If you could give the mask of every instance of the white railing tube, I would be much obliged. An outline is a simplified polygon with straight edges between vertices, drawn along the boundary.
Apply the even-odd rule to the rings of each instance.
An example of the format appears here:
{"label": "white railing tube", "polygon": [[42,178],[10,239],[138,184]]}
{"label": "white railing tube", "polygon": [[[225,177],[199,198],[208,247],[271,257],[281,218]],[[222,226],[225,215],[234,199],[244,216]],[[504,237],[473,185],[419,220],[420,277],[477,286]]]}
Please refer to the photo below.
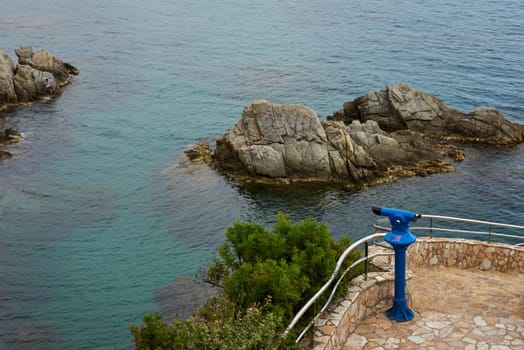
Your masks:
{"label": "white railing tube", "polygon": [[341,281],[350,270],[359,264],[372,258],[379,256],[389,256],[394,255],[394,251],[389,253],[376,253],[359,259],[346,269],[337,282],[333,288],[331,293],[328,299],[317,315],[315,315],[313,319],[304,330],[300,333],[295,342],[298,343],[304,336],[314,323],[319,317],[327,308],[331,302]]}
{"label": "white railing tube", "polygon": [[[524,230],[524,226],[500,223],[478,220],[436,215],[424,215],[420,215],[422,219],[429,219],[430,223],[429,227],[417,226],[410,227],[410,230],[414,232],[419,231],[428,231],[431,239],[433,235],[433,232],[437,231],[442,232],[470,234],[487,235],[489,243],[493,237],[501,237],[522,239],[522,236],[498,232],[494,232],[493,228],[497,227],[511,229]],[[459,222],[471,224],[486,225],[488,229],[487,231],[460,229],[456,229],[436,227],[434,223],[435,220],[438,220],[450,222]],[[382,222],[388,219],[378,219],[372,226],[378,231],[388,232],[391,228],[388,226],[382,226]]]}
{"label": "white railing tube", "polygon": [[362,244],[366,242],[380,237],[384,237],[386,233],[376,233],[365,237],[358,240],[349,246],[343,253],[338,260],[334,271],[329,279],[320,289],[299,311],[285,330],[284,335],[287,335],[290,330],[294,327],[305,313],[314,303],[325,291],[333,281],[336,277],[340,270],[344,261],[349,254],[356,248],[357,248]]}
{"label": "white railing tube", "polygon": [[426,218],[442,220],[454,221],[458,221],[468,223],[481,224],[486,225],[490,225],[500,227],[511,228],[520,229],[524,230],[524,226],[508,224],[500,223],[485,221],[470,219],[461,218],[445,216],[433,215],[427,215],[423,214],[425,215],[421,215],[421,218]]}

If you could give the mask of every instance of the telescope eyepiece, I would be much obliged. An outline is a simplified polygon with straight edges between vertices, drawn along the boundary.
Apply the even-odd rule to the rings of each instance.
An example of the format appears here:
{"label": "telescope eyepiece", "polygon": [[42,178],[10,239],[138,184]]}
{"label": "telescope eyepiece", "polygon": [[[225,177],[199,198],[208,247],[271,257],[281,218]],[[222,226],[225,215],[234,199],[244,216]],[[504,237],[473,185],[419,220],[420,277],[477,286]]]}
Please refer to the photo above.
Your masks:
{"label": "telescope eyepiece", "polygon": [[382,215],[382,208],[378,207],[372,207],[372,210],[374,214],[378,215]]}

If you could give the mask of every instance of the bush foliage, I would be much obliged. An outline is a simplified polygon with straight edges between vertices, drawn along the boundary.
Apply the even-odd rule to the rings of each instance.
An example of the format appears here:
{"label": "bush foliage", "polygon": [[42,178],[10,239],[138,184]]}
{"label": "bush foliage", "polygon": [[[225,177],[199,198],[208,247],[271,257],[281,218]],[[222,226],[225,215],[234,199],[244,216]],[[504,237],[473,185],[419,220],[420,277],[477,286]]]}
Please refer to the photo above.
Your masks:
{"label": "bush foliage", "polygon": [[[326,224],[317,222],[309,218],[296,224],[292,223],[288,215],[279,213],[272,231],[252,222],[237,222],[226,231],[226,242],[219,247],[218,256],[208,268],[205,280],[221,290],[220,296],[212,300],[193,317],[185,322],[176,320],[168,325],[163,322],[160,315],[147,315],[144,319],[144,325],[138,327],[131,324],[130,329],[134,337],[136,349],[288,349],[295,346],[280,337],[287,323],[300,308],[330,277],[336,265],[337,259],[350,243],[349,237],[337,241],[331,237]],[[346,259],[347,265],[359,257],[358,252]]]}
{"label": "bush foliage", "polygon": [[[257,224],[249,222],[245,223],[238,222],[226,230],[227,241],[219,248],[219,257],[209,266],[208,279],[210,283],[223,287],[225,295],[236,303],[238,307],[245,308],[254,303],[262,303],[268,295],[272,298],[272,311],[285,320],[289,320],[305,301],[311,297],[330,277],[336,265],[336,260],[350,243],[349,237],[338,241],[331,237],[327,224],[317,222],[309,218],[297,224],[292,223],[288,215],[279,213],[272,232]],[[358,254],[354,254],[348,261],[358,258]]]}
{"label": "bush foliage", "polygon": [[[224,305],[220,305],[210,314],[222,316],[208,319],[193,317],[183,322],[176,320],[169,324],[164,323],[160,314],[144,316],[144,324],[139,327],[131,324],[130,329],[134,337],[135,349],[204,350],[223,350],[228,349],[249,350],[253,349],[264,350],[273,350],[283,346],[280,329],[281,320],[276,317],[271,313],[264,313],[264,308],[252,307],[230,316],[231,306],[225,306],[227,310],[223,310]],[[218,304],[211,306],[215,309]],[[283,348],[291,348],[287,346]]]}

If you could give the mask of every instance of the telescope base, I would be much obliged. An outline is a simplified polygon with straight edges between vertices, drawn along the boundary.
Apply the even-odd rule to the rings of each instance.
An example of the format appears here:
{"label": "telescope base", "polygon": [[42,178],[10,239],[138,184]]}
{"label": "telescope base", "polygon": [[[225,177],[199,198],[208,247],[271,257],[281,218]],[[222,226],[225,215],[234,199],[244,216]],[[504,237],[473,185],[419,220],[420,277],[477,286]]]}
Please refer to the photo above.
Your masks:
{"label": "telescope base", "polygon": [[398,322],[403,322],[408,321],[414,318],[414,311],[409,308],[404,304],[405,305],[396,305],[395,301],[393,307],[386,311],[386,315],[390,320],[394,320]]}

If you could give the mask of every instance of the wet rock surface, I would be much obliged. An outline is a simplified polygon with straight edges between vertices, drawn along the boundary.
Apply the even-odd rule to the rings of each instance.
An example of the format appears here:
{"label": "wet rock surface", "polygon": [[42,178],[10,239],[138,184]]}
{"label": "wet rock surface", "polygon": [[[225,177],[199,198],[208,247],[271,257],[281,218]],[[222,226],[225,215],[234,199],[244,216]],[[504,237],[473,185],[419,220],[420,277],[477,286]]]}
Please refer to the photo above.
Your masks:
{"label": "wet rock surface", "polygon": [[[0,145],[15,143],[19,142],[22,138],[22,134],[12,128],[8,128],[4,130],[0,130]],[[0,159],[3,159],[12,157],[12,154],[9,152],[0,150]]]}

